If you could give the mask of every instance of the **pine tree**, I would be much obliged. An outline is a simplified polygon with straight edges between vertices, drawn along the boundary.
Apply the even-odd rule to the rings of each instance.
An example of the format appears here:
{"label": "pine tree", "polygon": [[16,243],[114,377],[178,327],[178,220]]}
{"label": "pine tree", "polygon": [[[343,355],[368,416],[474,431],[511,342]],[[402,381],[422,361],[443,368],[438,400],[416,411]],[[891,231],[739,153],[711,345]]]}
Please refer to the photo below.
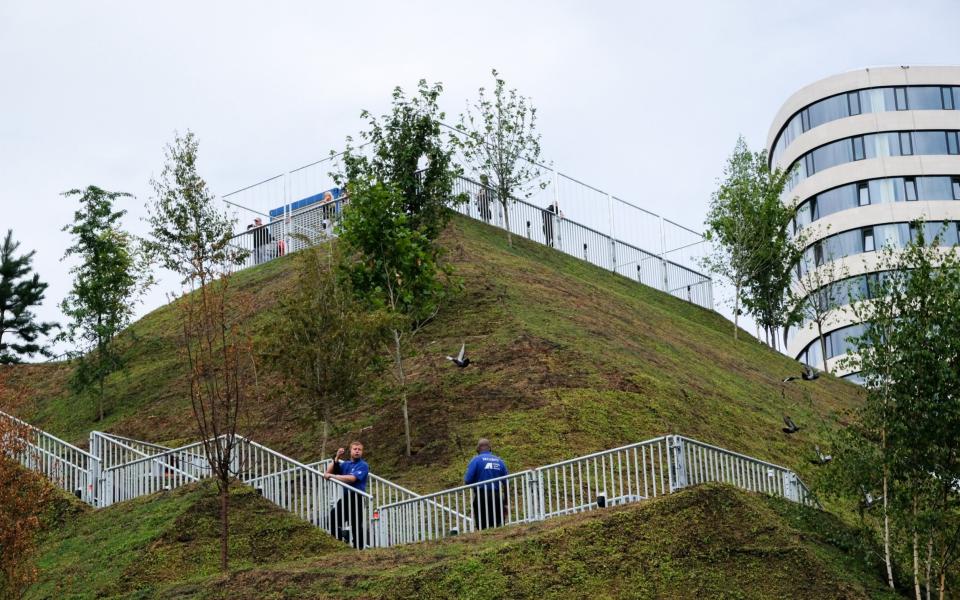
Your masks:
{"label": "pine tree", "polygon": [[15,256],[20,243],[13,240],[12,230],[8,230],[0,252],[0,364],[22,363],[22,358],[38,354],[50,356],[46,348],[37,341],[40,336],[46,335],[57,326],[55,323],[39,322],[30,308],[41,305],[48,284],[40,281],[38,273],[31,274],[32,269],[31,264],[35,251]]}

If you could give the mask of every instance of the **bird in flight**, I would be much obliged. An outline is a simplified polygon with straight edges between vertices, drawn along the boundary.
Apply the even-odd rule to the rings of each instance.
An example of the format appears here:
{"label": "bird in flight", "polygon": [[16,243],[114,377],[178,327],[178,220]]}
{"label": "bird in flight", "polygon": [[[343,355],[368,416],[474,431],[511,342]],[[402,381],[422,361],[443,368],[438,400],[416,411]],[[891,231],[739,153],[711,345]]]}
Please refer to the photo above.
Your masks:
{"label": "bird in flight", "polygon": [[800,429],[793,421],[789,416],[784,416],[783,421],[786,426],[781,430],[787,434],[792,434],[798,432]]}
{"label": "bird in flight", "polygon": [[446,359],[452,361],[456,366],[460,368],[464,368],[470,364],[470,359],[465,356],[465,341],[461,347],[461,348],[457,357],[450,356],[446,356]]}
{"label": "bird in flight", "polygon": [[821,451],[820,447],[816,444],[815,450],[817,457],[816,459],[811,459],[811,463],[817,465],[823,465],[829,463],[832,459],[832,455],[824,455]]}

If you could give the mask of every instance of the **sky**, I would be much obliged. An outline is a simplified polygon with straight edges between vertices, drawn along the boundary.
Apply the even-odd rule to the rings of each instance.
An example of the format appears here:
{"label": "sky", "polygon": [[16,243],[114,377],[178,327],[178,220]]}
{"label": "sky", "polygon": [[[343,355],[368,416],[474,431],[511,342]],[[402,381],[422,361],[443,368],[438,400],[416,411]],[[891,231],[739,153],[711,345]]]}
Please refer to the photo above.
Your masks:
{"label": "sky", "polygon": [[[188,128],[199,137],[199,171],[218,196],[324,157],[363,127],[360,111],[386,112],[394,86],[413,89],[420,78],[444,83],[441,106],[454,118],[482,86],[491,87],[491,67],[537,106],[544,158],[569,175],[700,231],[713,190],[739,134],[757,151],[763,148],[772,119],[786,98],[803,86],[830,75],[867,66],[960,64],[960,0],[759,2],[742,0],[658,3],[618,2],[355,2],[241,1],[89,2],[0,0],[0,233],[12,228],[22,250],[36,250],[33,267],[49,285],[44,304],[36,311],[43,320],[63,321],[57,305],[70,290],[72,260],[63,260],[76,203],[60,193],[91,185],[135,195],[119,206],[129,211],[123,225],[136,234],[146,233],[144,204],[152,197],[149,181],[163,170],[164,146]],[[167,273],[137,307],[138,317],[164,303],[168,292],[179,290],[177,278]],[[716,308],[729,315],[720,292]]]}

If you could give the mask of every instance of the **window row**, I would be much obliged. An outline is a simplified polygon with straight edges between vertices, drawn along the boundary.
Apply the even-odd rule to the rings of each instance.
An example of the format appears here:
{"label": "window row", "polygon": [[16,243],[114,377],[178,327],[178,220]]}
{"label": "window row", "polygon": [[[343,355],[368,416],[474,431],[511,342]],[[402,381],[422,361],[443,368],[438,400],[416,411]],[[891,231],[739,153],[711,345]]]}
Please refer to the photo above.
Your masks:
{"label": "window row", "polygon": [[791,167],[793,171],[786,187],[790,191],[801,181],[825,169],[852,162],[881,157],[919,155],[960,155],[960,138],[957,131],[906,131],[904,132],[889,132],[850,137],[835,141],[819,147],[799,157]]}
{"label": "window row", "polygon": [[[848,350],[856,350],[854,339],[863,335],[865,331],[865,324],[855,324],[843,327],[824,335],[824,339],[826,347],[826,359],[831,359],[846,354]],[[822,369],[823,361],[822,350],[819,337],[807,345],[797,358],[798,361]]]}
{"label": "window row", "polygon": [[793,229],[795,233],[816,220],[847,209],[870,205],[920,200],[960,200],[960,176],[919,176],[917,177],[905,177],[883,178],[857,182],[828,190],[806,200],[798,206]]}
{"label": "window row", "polygon": [[[817,306],[843,307],[856,301],[874,298],[880,288],[881,283],[888,279],[890,271],[880,271],[848,277],[828,284],[814,292],[818,297],[816,301]],[[788,332],[788,340],[792,340],[794,334],[811,322],[810,318],[805,318]]]}
{"label": "window row", "polygon": [[[901,248],[918,239],[920,233],[914,223],[891,223],[846,231],[829,236],[813,244],[804,251],[796,269],[797,275],[801,277],[814,268],[832,261],[868,252],[872,252],[886,247]],[[923,238],[928,244],[939,235],[939,246],[954,246],[958,244],[958,222],[929,222],[923,224]]]}
{"label": "window row", "polygon": [[865,113],[907,110],[960,110],[960,86],[907,86],[875,88],[844,93],[829,97],[807,106],[792,117],[780,131],[773,147],[772,159],[775,163],[784,150],[801,134],[820,125],[836,120]]}

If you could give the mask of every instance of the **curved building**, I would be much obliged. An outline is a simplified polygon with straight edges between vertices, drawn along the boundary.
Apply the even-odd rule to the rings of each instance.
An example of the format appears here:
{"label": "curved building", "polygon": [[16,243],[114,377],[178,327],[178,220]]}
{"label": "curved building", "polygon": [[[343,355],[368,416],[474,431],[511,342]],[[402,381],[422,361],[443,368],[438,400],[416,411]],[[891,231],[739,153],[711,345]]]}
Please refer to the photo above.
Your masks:
{"label": "curved building", "polygon": [[[944,244],[957,244],[960,209],[960,67],[901,67],[866,68],[817,81],[792,95],[780,109],[769,131],[767,146],[771,166],[795,170],[783,198],[800,202],[794,224],[796,230],[808,228],[808,240],[801,267],[843,273],[843,281],[837,282],[848,302],[824,328],[828,364],[834,372],[856,381],[858,375],[834,368],[847,351],[846,337],[857,335],[859,326],[848,307],[849,296],[867,288],[868,277],[878,277],[878,250],[885,246],[903,246],[915,235],[909,224],[918,217],[930,222],[928,234],[940,232],[942,220],[951,221],[942,235]],[[801,361],[818,367],[822,365],[821,347],[815,323],[803,323],[788,334],[787,353]]]}

